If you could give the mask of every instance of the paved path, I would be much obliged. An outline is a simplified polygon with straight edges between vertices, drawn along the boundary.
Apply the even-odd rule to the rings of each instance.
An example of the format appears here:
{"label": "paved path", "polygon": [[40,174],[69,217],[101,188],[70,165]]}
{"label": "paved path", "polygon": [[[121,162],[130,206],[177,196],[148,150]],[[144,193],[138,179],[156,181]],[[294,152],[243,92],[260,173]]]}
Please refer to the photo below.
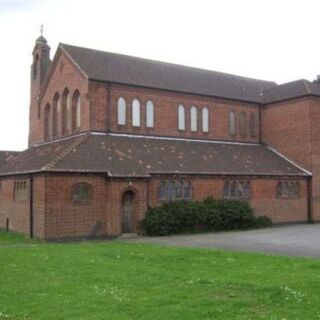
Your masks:
{"label": "paved path", "polygon": [[320,258],[320,224],[311,225],[305,224],[298,225],[284,226],[257,230],[228,232],[224,232],[189,235],[183,235],[160,237],[144,237],[127,240],[125,241],[166,245],[189,247],[220,248],[245,251],[263,252],[276,254],[297,256],[312,257]]}

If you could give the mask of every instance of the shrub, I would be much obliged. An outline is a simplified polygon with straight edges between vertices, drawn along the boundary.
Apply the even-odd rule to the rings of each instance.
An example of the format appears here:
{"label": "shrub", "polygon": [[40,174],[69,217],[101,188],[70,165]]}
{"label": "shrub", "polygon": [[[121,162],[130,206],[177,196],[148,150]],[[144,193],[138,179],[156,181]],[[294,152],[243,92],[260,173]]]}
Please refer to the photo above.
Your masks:
{"label": "shrub", "polygon": [[165,203],[158,207],[149,208],[146,213],[145,218],[141,224],[147,235],[153,236],[157,235],[160,236],[183,233],[207,231],[234,230],[268,227],[272,225],[272,221],[267,217],[256,217],[253,210],[246,201],[226,200],[216,200],[208,198],[203,201],[178,201]]}

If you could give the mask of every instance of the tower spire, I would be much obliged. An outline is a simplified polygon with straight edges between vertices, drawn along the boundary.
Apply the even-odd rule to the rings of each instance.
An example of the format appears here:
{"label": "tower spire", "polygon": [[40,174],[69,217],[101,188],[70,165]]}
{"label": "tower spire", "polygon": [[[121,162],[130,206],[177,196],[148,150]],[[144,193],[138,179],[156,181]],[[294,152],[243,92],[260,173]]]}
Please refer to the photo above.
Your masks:
{"label": "tower spire", "polygon": [[42,25],[41,23],[40,30],[40,35],[37,39],[37,43],[45,43],[46,45],[47,41],[43,35],[44,27],[43,23]]}

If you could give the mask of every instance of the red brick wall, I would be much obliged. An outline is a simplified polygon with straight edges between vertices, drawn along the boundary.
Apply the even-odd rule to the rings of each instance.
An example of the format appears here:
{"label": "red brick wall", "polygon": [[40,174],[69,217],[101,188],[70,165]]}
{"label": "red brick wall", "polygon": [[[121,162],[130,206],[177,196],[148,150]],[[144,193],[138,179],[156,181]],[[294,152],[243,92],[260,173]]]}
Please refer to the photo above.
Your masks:
{"label": "red brick wall", "polygon": [[252,199],[250,202],[258,215],[265,215],[271,218],[275,222],[306,222],[308,219],[308,206],[307,183],[306,179],[293,179],[300,182],[300,198],[286,198],[276,197],[276,189],[278,180],[260,179],[255,179],[252,184]]}
{"label": "red brick wall", "polygon": [[[122,208],[123,194],[128,190],[135,192],[134,203],[134,231],[139,233],[139,225],[148,206],[156,206],[160,204],[157,198],[157,191],[161,180],[168,180],[162,177],[155,177],[149,181],[141,179],[107,179],[101,175],[74,175],[53,174],[51,175],[34,177],[34,234],[41,238],[50,239],[87,237],[91,232],[93,227],[98,220],[102,223],[97,235],[106,236],[119,236],[122,232]],[[300,198],[284,199],[276,197],[276,186],[279,179],[264,179],[256,177],[251,179],[252,196],[249,202],[259,215],[266,215],[272,218],[274,222],[294,222],[307,221],[308,214],[307,199],[307,186],[305,178],[299,178],[301,190]],[[4,229],[6,217],[10,218],[10,229],[29,234],[29,203],[21,204],[13,202],[13,187],[14,179],[3,179],[0,197],[0,227]],[[222,199],[223,186],[226,178],[214,177],[180,177],[180,179],[188,179],[192,180],[193,200],[201,200],[210,196],[217,199]],[[93,187],[92,200],[89,204],[77,204],[72,201],[72,188],[74,184],[80,182],[87,182]],[[238,179],[234,176],[231,180]]]}
{"label": "red brick wall", "polygon": [[106,131],[107,125],[108,104],[109,98],[109,86],[106,84],[90,81],[89,84],[89,89],[90,111],[90,126],[91,130],[96,131]]}
{"label": "red brick wall", "polygon": [[[181,137],[239,141],[258,142],[259,138],[258,130],[259,126],[258,106],[254,104],[244,103],[223,99],[219,99],[178,93],[119,85],[111,85],[109,113],[109,118],[110,130],[116,132],[157,135]],[[257,134],[255,138],[250,137],[249,130],[245,138],[240,135],[239,124],[239,112],[244,111],[247,115],[248,125],[249,123],[249,115],[252,111],[256,115],[257,123]],[[141,106],[141,127],[132,127],[131,115],[131,103],[134,98],[139,99]],[[124,97],[127,103],[126,126],[117,125],[117,101],[120,96]],[[154,104],[155,116],[154,128],[146,128],[146,110],[145,105],[148,100],[152,100]],[[230,110],[235,110],[237,113],[237,135],[232,138],[229,134],[228,115]],[[180,104],[184,105],[186,113],[186,131],[178,131],[178,107]],[[198,128],[197,132],[190,132],[190,109],[192,105],[198,108]],[[205,107],[209,108],[209,133],[202,132],[201,110]]]}
{"label": "red brick wall", "polygon": [[[293,179],[300,182],[301,194],[299,198],[276,198],[276,188],[278,179],[266,179],[255,177],[257,178],[243,178],[246,181],[251,181],[251,185],[252,195],[249,201],[250,205],[255,209],[257,215],[265,215],[269,217],[276,223],[283,222],[299,222],[308,220],[308,209],[307,186],[307,182],[305,178]],[[226,180],[241,180],[242,178],[232,177],[223,179],[218,177],[207,178],[203,177],[192,179],[193,197],[194,200],[202,200],[208,197],[212,197],[216,199],[222,199],[223,195],[223,185]],[[157,198],[157,190],[161,180],[172,180],[170,178],[159,178],[153,179],[150,183],[150,205],[155,206],[160,204]]]}
{"label": "red brick wall", "polygon": [[305,98],[298,99],[277,103],[266,106],[261,109],[261,118],[262,142],[267,144],[273,147],[277,150],[307,169],[311,170],[311,164],[310,127],[309,112],[310,100],[311,99]]}
{"label": "red brick wall", "polygon": [[[259,126],[258,105],[251,103],[245,103],[225,99],[221,99],[149,89],[123,85],[111,84],[89,81],[86,77],[73,63],[63,50],[59,49],[49,71],[48,80],[44,82],[40,99],[40,118],[38,112],[38,99],[34,93],[31,98],[30,115],[30,128],[29,141],[30,145],[44,141],[45,105],[50,104],[52,110],[54,97],[58,93],[60,97],[60,111],[58,115],[58,134],[55,138],[62,137],[62,114],[61,102],[64,89],[68,88],[71,96],[78,89],[81,96],[81,127],[78,131],[108,131],[158,135],[226,140],[259,142],[259,134],[252,138],[249,133],[249,116],[252,111],[256,116],[258,134]],[[117,125],[117,98],[122,95],[127,101],[127,126],[121,126]],[[134,98],[139,99],[141,106],[141,127],[135,128],[131,124],[131,103]],[[153,101],[155,109],[155,128],[146,128],[146,119],[145,104],[149,99]],[[231,109],[237,112],[237,135],[229,136],[228,114]],[[184,104],[186,113],[186,131],[178,131],[178,104]],[[190,109],[192,105],[198,108],[198,132],[190,132]],[[202,132],[201,110],[206,106],[209,110],[209,133]],[[247,114],[248,130],[246,136],[240,136],[239,115],[242,111]],[[64,135],[75,133],[68,131]],[[50,117],[52,119],[52,111]]]}
{"label": "red brick wall", "polygon": [[110,222],[108,226],[108,234],[112,234],[117,235],[121,234],[122,212],[123,208],[122,205],[123,195],[126,191],[130,190],[135,193],[134,200],[134,215],[133,219],[134,227],[134,231],[137,232],[139,231],[139,225],[144,216],[144,214],[147,208],[147,182],[142,180],[129,180],[110,180],[108,183],[108,214]]}
{"label": "red brick wall", "polygon": [[[104,176],[92,175],[81,176],[77,175],[51,175],[46,177],[46,208],[45,237],[49,239],[65,237],[67,238],[76,237],[84,237],[89,235],[94,225],[98,220],[102,223],[97,235],[117,236],[121,234],[122,216],[122,199],[123,193],[127,190],[132,190],[135,192],[134,205],[134,230],[138,231],[139,221],[141,220],[146,209],[146,183],[143,181],[138,181],[132,182],[120,180],[111,181],[106,180]],[[91,185],[93,189],[92,200],[89,204],[77,204],[72,201],[72,185],[81,182],[85,182]]]}
{"label": "red brick wall", "polygon": [[[105,234],[106,213],[105,202],[101,201],[106,198],[106,184],[103,176],[98,177],[94,176],[62,175],[48,175],[46,178],[46,183],[45,236],[47,239],[56,238],[88,236],[96,222],[100,221],[102,224],[98,234]],[[72,188],[74,184],[80,182],[84,182],[89,184],[93,187],[92,202],[88,204],[73,203],[72,196]]]}
{"label": "red brick wall", "polygon": [[[13,230],[22,233],[29,234],[30,230],[30,226],[29,205],[29,201],[23,202],[14,202],[14,183],[15,179],[1,179],[0,204],[0,228],[5,228],[6,224],[6,219],[9,218],[9,230]],[[18,178],[23,180],[28,178],[25,177]],[[29,189],[29,180],[27,186]]]}
{"label": "red brick wall", "polygon": [[320,125],[319,127],[320,119],[320,99],[315,97],[310,100],[310,147],[311,151],[310,152],[311,170],[313,175],[312,180],[312,190],[313,212],[313,217],[315,221],[320,221]]}
{"label": "red brick wall", "polygon": [[[16,180],[14,177],[1,179],[0,202],[0,228],[6,228],[6,219],[9,218],[9,229],[30,235],[30,178],[26,176],[19,176],[17,180],[27,180],[28,197],[28,201],[24,202],[18,202],[14,201],[14,183]],[[44,199],[45,191],[45,181],[44,177],[38,176],[33,176],[33,192],[34,202],[33,209],[34,213],[33,228],[33,233],[35,237],[44,238],[44,219],[45,197]]]}
{"label": "red brick wall", "polygon": [[[58,114],[58,137],[62,136],[62,106],[61,102],[64,89],[68,88],[71,98],[76,90],[80,91],[81,103],[81,127],[79,131],[88,131],[90,128],[90,103],[88,97],[88,81],[86,77],[70,60],[70,59],[61,49],[57,54],[52,64],[48,83],[44,85],[44,94],[40,101],[40,118],[38,118],[38,111],[34,111],[38,109],[38,104],[36,100],[31,100],[30,114],[29,143],[30,146],[43,141],[44,139],[44,116],[45,114],[44,109],[48,102],[51,106],[51,111],[53,106],[53,100],[56,93],[58,93],[60,97],[60,111]],[[72,132],[66,132],[65,135],[72,134]]]}
{"label": "red brick wall", "polygon": [[320,117],[320,99],[315,97],[308,97],[272,104],[262,109],[262,141],[272,146],[289,158],[295,161],[300,165],[312,172],[312,217],[314,221],[320,221],[320,129],[319,125]]}
{"label": "red brick wall", "polygon": [[33,232],[35,236],[40,238],[44,238],[45,234],[45,208],[46,180],[44,176],[38,175],[40,176],[34,176],[33,181]]}

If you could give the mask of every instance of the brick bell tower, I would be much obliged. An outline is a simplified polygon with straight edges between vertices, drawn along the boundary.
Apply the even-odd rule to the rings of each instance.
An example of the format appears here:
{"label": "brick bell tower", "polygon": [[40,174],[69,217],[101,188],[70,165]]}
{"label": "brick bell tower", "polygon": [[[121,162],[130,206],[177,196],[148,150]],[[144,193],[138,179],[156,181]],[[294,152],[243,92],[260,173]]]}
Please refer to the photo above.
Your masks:
{"label": "brick bell tower", "polygon": [[28,143],[30,148],[36,141],[34,141],[36,130],[39,130],[40,122],[40,114],[39,95],[41,86],[45,77],[47,71],[51,63],[50,54],[50,48],[48,45],[46,40],[43,35],[43,26],[41,26],[41,35],[37,38],[34,49],[32,54],[33,58],[33,62],[31,66],[31,75],[30,79],[31,89],[30,98],[29,121],[29,138]]}

